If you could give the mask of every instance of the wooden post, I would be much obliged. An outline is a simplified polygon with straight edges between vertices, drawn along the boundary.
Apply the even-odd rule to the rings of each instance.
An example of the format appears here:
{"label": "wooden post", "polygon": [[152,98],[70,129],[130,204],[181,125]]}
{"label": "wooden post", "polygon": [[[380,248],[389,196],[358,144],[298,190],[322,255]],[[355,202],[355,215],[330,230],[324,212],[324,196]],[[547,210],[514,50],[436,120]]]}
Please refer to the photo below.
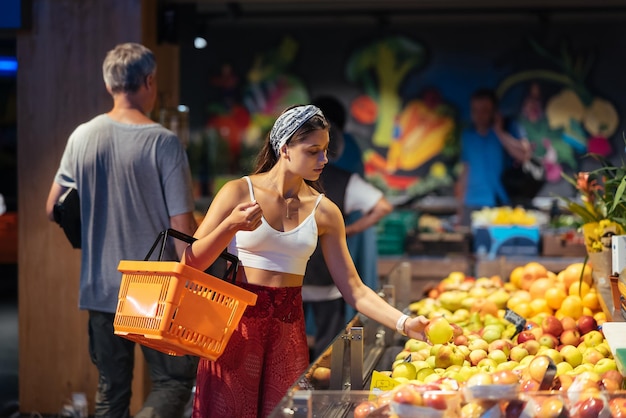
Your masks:
{"label": "wooden post", "polygon": [[[72,249],[58,226],[48,221],[45,214],[45,204],[48,192],[69,135],[76,126],[111,108],[112,100],[105,90],[101,68],[105,53],[118,43],[141,42],[154,49],[159,61],[159,49],[156,44],[156,0],[32,0],[32,28],[17,35],[18,71],[18,172],[19,360],[19,382],[20,410],[25,413],[57,414],[71,392],[86,392],[92,412],[98,374],[89,357],[86,312],[78,310],[77,303],[81,251]],[[131,414],[136,413],[146,396],[149,381],[143,361],[140,356],[135,369]],[[178,93],[177,59],[164,65],[166,77],[159,77],[159,84]],[[177,47],[170,47],[177,57]]]}

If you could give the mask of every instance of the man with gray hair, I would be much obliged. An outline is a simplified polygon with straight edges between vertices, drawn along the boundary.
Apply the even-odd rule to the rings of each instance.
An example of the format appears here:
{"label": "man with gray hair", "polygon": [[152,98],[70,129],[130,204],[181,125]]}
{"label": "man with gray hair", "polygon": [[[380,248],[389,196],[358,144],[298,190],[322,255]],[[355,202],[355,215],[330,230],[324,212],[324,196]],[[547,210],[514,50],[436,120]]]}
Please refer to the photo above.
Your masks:
{"label": "man with gray hair", "polygon": [[[128,417],[134,359],[134,343],[115,335],[113,325],[121,279],[117,266],[121,259],[142,260],[150,245],[161,231],[172,228],[192,236],[197,226],[193,216],[193,202],[189,164],[184,148],[175,134],[145,116],[153,110],[157,95],[156,64],[153,52],[141,45],[127,42],[117,46],[107,54],[103,64],[103,74],[106,87],[113,99],[113,109],[78,126],[70,136],[49,193],[46,208],[49,219],[53,220],[54,205],[69,188],[76,188],[80,200],[81,238],[82,247],[79,298],[79,308],[89,312],[89,347],[91,358],[100,373],[95,403],[95,417]],[[173,357],[142,346],[143,353],[150,370],[152,389],[137,417],[181,417],[189,399],[195,378],[197,359],[189,356]],[[179,241],[163,258],[176,261],[186,244]]]}

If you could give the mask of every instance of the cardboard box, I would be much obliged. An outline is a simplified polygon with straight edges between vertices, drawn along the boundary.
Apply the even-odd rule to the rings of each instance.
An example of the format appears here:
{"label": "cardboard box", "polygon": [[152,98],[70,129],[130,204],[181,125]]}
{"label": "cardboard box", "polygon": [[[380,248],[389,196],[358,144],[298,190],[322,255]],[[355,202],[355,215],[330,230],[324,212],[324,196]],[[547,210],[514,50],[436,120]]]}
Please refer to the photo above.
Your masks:
{"label": "cardboard box", "polygon": [[555,231],[547,231],[542,233],[542,256],[559,257],[586,257],[586,249],[583,235],[575,232],[571,233],[571,232],[566,233]]}
{"label": "cardboard box", "polygon": [[472,229],[473,237],[473,249],[476,254],[492,259],[498,256],[534,256],[539,254],[540,236],[540,231],[538,226],[499,226],[475,227]]}

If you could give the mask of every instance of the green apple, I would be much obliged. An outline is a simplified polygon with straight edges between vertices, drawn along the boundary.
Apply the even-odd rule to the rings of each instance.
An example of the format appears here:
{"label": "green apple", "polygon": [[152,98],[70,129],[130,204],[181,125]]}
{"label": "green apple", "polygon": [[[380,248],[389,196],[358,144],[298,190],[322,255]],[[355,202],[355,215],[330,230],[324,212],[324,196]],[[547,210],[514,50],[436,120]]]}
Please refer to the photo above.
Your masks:
{"label": "green apple", "polygon": [[564,360],[568,363],[574,368],[581,364],[583,360],[583,355],[581,351],[576,347],[572,345],[565,345],[559,350]]}
{"label": "green apple", "polygon": [[392,370],[392,375],[391,377],[397,380],[397,378],[403,378],[409,380],[416,379],[417,373],[416,367],[412,363],[406,362],[396,365]]}
{"label": "green apple", "polygon": [[488,358],[489,358],[493,359],[497,364],[502,363],[509,360],[508,359],[507,354],[503,351],[499,349],[491,350],[488,354]]}
{"label": "green apple", "polygon": [[489,358],[485,358],[480,361],[477,365],[478,369],[485,372],[495,372],[498,364],[495,360]]}
{"label": "green apple", "polygon": [[604,341],[604,337],[602,333],[601,332],[596,330],[593,330],[588,332],[588,333],[583,335],[583,341],[586,345],[588,347],[594,347],[600,344]]}
{"label": "green apple", "polygon": [[519,362],[521,362],[523,358],[524,358],[529,355],[529,353],[527,349],[523,346],[519,345],[516,345],[511,348],[509,355],[509,358],[514,361]]}
{"label": "green apple", "polygon": [[426,377],[432,374],[435,374],[435,370],[433,368],[427,367],[421,367],[417,372],[417,379],[423,381],[424,381]]}
{"label": "green apple", "polygon": [[452,338],[454,333],[454,329],[446,319],[443,316],[434,318],[429,322],[425,329],[425,333],[428,339],[434,344],[443,344],[449,342]]}
{"label": "green apple", "polygon": [[511,360],[497,364],[496,371],[507,370],[513,370],[517,367],[519,366],[519,362]]}
{"label": "green apple", "polygon": [[405,344],[404,348],[409,351],[412,352],[417,352],[426,347],[430,348],[430,345],[425,341],[415,339],[411,338]]}
{"label": "green apple", "polygon": [[574,369],[572,365],[566,361],[564,361],[557,364],[556,365],[556,376],[559,376],[573,371]]}
{"label": "green apple", "polygon": [[561,362],[563,362],[563,357],[559,351],[553,348],[549,348],[545,350],[542,354],[547,356],[552,359],[555,364],[557,364]]}
{"label": "green apple", "polygon": [[615,360],[610,358],[603,358],[598,360],[598,361],[594,366],[594,371],[600,375],[610,370],[617,370],[617,366]]}

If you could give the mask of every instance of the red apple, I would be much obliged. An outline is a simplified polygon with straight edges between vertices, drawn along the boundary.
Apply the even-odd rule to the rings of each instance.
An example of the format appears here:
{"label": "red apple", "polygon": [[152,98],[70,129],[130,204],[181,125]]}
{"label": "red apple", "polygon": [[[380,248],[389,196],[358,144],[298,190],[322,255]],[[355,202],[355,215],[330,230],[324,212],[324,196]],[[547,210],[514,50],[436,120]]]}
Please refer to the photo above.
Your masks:
{"label": "red apple", "polygon": [[416,405],[423,405],[422,394],[409,385],[401,385],[395,389],[393,396],[393,401],[398,403]]}
{"label": "red apple", "polygon": [[377,409],[377,408],[376,404],[370,401],[365,401],[356,406],[353,413],[354,418],[364,418],[368,417],[370,413]]}
{"label": "red apple", "polygon": [[517,341],[519,345],[520,344],[524,343],[529,340],[536,340],[535,335],[531,332],[528,330],[524,330],[526,331],[522,331],[517,337]]}
{"label": "red apple", "polygon": [[611,414],[612,418],[626,418],[626,398],[616,397],[609,400],[609,407]]}
{"label": "red apple", "polygon": [[576,403],[574,409],[577,410],[577,417],[584,418],[596,418],[600,416],[600,413],[604,407],[604,402],[601,398],[597,397],[590,397],[580,401]]}
{"label": "red apple", "polygon": [[428,391],[423,393],[423,405],[427,407],[433,408],[439,410],[447,410],[447,397],[445,393],[434,391]]}
{"label": "red apple", "polygon": [[577,322],[577,326],[581,334],[584,335],[590,332],[590,331],[597,330],[598,325],[596,319],[588,315],[584,315],[579,318]]}
{"label": "red apple", "polygon": [[556,317],[552,315],[547,315],[543,320],[541,325],[543,330],[544,334],[550,334],[554,336],[559,337],[563,331],[563,326],[560,320],[556,318]]}

